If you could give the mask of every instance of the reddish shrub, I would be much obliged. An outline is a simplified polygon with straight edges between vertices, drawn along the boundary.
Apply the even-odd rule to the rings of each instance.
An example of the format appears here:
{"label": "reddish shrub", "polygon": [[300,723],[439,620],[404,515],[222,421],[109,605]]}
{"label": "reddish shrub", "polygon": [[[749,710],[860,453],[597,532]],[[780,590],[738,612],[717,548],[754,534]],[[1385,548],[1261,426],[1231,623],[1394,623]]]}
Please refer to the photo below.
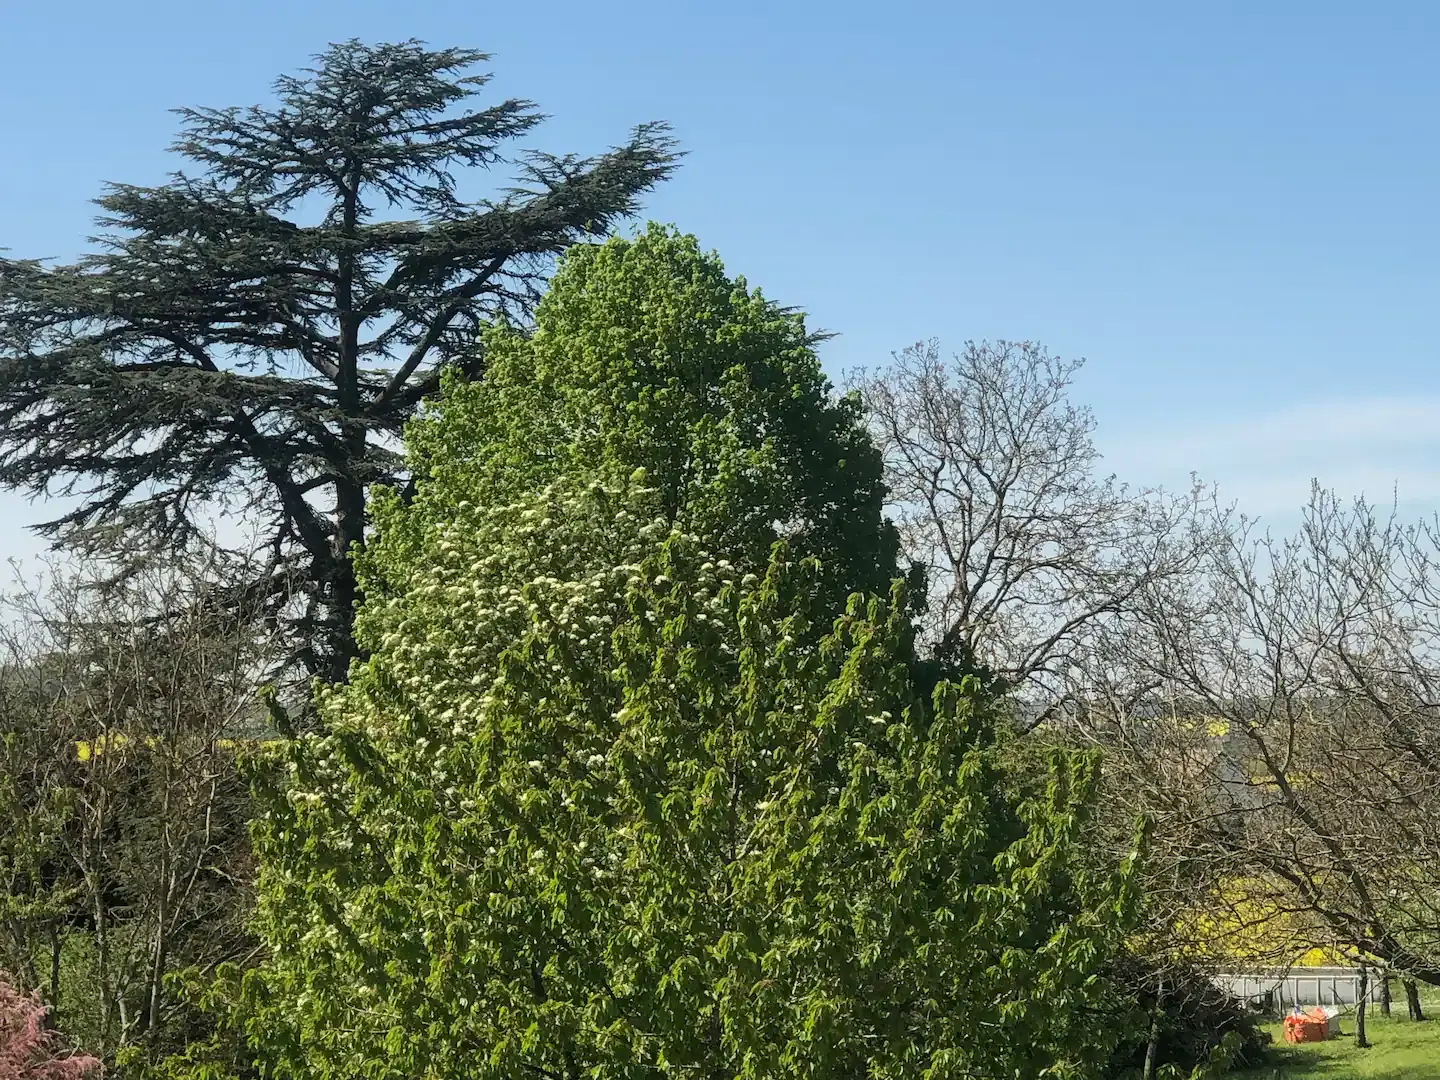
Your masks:
{"label": "reddish shrub", "polygon": [[23,994],[0,977],[0,1080],[80,1080],[99,1076],[101,1063],[93,1057],[74,1053],[64,1048],[59,1035],[45,1025],[47,1009],[37,994]]}

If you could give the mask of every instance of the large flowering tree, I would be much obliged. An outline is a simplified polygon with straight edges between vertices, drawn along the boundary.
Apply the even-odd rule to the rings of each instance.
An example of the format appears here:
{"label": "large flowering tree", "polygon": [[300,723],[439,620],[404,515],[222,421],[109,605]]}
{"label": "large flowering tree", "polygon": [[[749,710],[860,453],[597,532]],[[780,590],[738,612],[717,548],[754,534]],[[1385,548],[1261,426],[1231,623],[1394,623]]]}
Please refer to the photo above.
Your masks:
{"label": "large flowering tree", "polygon": [[879,503],[878,464],[852,409],[830,398],[799,325],[729,279],[689,241],[655,229],[642,238],[568,256],[532,336],[492,335],[487,383],[451,386],[442,406],[409,432],[418,490],[375,499],[375,533],[357,567],[366,599],[355,626],[369,659],[318,700],[321,728],[289,743],[287,778],[273,789],[255,834],[259,866],[257,928],[270,957],[259,969],[220,981],[261,1073],[290,1080],[638,1077],[1087,1077],[1113,1044],[1103,966],[1129,923],[1131,866],[1089,872],[1075,856],[1097,780],[1093,758],[1057,752],[1038,777],[1009,777],[995,752],[990,700],[972,678],[918,691],[911,622]]}
{"label": "large flowering tree", "polygon": [[[637,237],[569,249],[536,312],[532,332],[499,324],[485,335],[486,375],[478,381],[450,378],[438,407],[427,410],[406,429],[407,462],[420,476],[415,498],[426,508],[416,521],[452,514],[461,501],[502,502],[536,491],[559,477],[582,475],[616,483],[643,467],[656,491],[659,512],[682,529],[703,535],[739,565],[762,572],[775,539],[785,538],[797,558],[818,557],[817,585],[837,609],[856,588],[885,594],[897,573],[899,536],[884,514],[883,462],[864,425],[857,397],[836,397],[814,349],[816,338],[798,312],[779,307],[701,248],[695,238],[653,224]],[[402,545],[409,521],[386,517],[390,547]]]}
{"label": "large flowering tree", "polygon": [[321,704],[330,732],[293,745],[292,779],[259,829],[261,929],[274,957],[241,990],[249,1034],[276,1075],[294,1077],[641,1077],[663,1072],[717,1076],[1083,1076],[1108,1047],[1100,966],[1126,924],[1128,874],[1087,877],[1071,859],[1095,783],[1093,760],[1057,756],[1042,795],[1012,803],[990,753],[984,701],[967,682],[920,701],[909,690],[910,629],[897,600],[855,599],[814,647],[806,602],[816,570],[778,551],[765,577],[745,574],[657,515],[654,491],[560,486],[502,508],[472,508],[435,527],[403,595],[366,608],[359,625],[374,654],[365,668]]}

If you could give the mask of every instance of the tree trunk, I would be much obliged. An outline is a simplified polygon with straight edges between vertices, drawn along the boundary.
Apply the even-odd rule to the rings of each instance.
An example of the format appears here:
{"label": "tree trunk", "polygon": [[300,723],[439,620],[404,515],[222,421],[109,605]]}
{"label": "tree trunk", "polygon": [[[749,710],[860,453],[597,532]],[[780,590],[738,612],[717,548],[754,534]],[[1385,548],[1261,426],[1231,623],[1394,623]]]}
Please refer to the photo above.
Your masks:
{"label": "tree trunk", "polygon": [[1388,969],[1381,979],[1380,988],[1379,1006],[1381,1015],[1387,1018],[1391,1016],[1392,1011],[1391,988],[1391,976]]}
{"label": "tree trunk", "polygon": [[[108,1054],[117,1043],[115,1028],[117,1005],[121,1015],[119,1019],[122,1034],[125,1026],[124,1001],[115,990],[115,974],[111,969],[111,949],[108,906],[102,883],[103,861],[101,847],[105,833],[107,813],[105,784],[110,780],[108,766],[104,766],[92,816],[82,830],[81,851],[94,924],[97,978],[95,987],[100,1020],[99,1043],[96,1049]],[[108,735],[108,730],[102,729],[102,739]]]}
{"label": "tree trunk", "polygon": [[170,837],[171,801],[175,783],[168,760],[163,775],[164,790],[162,801],[161,849],[157,877],[156,916],[147,999],[141,1027],[143,1032],[153,1032],[158,1028],[161,1008],[162,988],[167,956],[167,932],[170,919],[170,902],[175,886],[172,845]]}
{"label": "tree trunk", "polygon": [[53,923],[50,928],[51,959],[50,972],[49,1003],[52,1009],[58,1010],[61,1006],[60,997],[60,979],[62,956],[62,939],[59,926]]}
{"label": "tree trunk", "polygon": [[1355,1041],[1357,1048],[1363,1049],[1369,1047],[1365,1028],[1366,1007],[1369,990],[1369,976],[1367,967],[1362,964],[1359,969],[1359,979],[1356,1010]]}
{"label": "tree trunk", "polygon": [[1157,1063],[1159,1041],[1163,1011],[1163,980],[1157,984],[1155,1002],[1153,1007],[1143,1069],[1142,1080],[1154,1080]]}
{"label": "tree trunk", "polygon": [[[345,467],[334,478],[335,503],[334,532],[328,602],[327,679],[334,684],[345,681],[351,658],[356,655],[353,628],[358,590],[351,554],[364,540],[366,493],[363,478],[354,474],[367,457],[367,431],[363,421],[359,373],[360,333],[364,315],[356,310],[354,289],[357,267],[353,250],[347,246],[338,257],[335,293],[337,328],[336,404],[341,415],[339,425],[345,453]],[[346,169],[342,195],[341,233],[353,244],[359,226],[361,167],[351,162]]]}
{"label": "tree trunk", "polygon": [[[355,611],[360,594],[351,557],[352,549],[364,543],[365,494],[363,485],[346,478],[335,483],[336,497],[335,534],[328,588],[326,627],[323,640],[324,664],[323,678],[334,685],[347,680],[351,660],[359,656],[353,633]],[[364,446],[363,429],[351,442]],[[352,447],[352,455],[359,452]]]}
{"label": "tree trunk", "polygon": [[1402,978],[1402,982],[1405,992],[1409,1017],[1413,1021],[1422,1021],[1424,1017],[1422,1011],[1417,985],[1414,979],[1408,978]]}

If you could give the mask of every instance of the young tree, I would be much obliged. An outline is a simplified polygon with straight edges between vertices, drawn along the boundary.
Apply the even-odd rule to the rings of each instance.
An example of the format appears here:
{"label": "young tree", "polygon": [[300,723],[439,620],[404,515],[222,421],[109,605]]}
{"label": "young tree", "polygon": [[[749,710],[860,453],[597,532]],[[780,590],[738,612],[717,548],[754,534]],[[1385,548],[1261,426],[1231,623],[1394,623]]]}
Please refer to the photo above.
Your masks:
{"label": "young tree", "polygon": [[[715,1076],[1098,1076],[1113,1047],[1111,992],[1099,973],[1129,926],[1131,866],[1091,875],[1077,858],[1097,771],[1093,756],[1056,754],[1035,793],[1015,798],[992,750],[987,704],[972,680],[923,700],[913,694],[902,588],[891,602],[855,597],[841,613],[814,605],[813,563],[794,563],[782,542],[762,579],[669,525],[663,491],[560,482],[535,497],[425,519],[423,541],[402,564],[382,542],[361,564],[367,599],[357,629],[373,655],[350,683],[324,695],[325,735],[302,736],[290,749],[291,780],[259,820],[259,924],[271,959],[241,980],[236,1014],[268,1070],[312,1077],[632,1077],[668,1068]],[[406,583],[382,603],[370,575]],[[414,513],[390,504],[379,517],[382,537],[396,515]],[[816,642],[812,621],[831,628]]]}
{"label": "young tree", "polygon": [[[474,70],[487,54],[463,49],[430,50],[415,42],[371,46],[352,41],[330,47],[304,74],[278,79],[274,106],[179,110],[184,126],[174,150],[199,168],[158,187],[113,186],[103,198],[101,250],[70,266],[0,259],[0,483],[39,492],[59,490],[84,496],[76,509],[42,527],[45,534],[89,552],[106,549],[116,534],[174,546],[193,539],[207,508],[246,513],[266,527],[273,556],[262,572],[235,585],[288,601],[301,582],[306,600],[296,622],[300,655],[313,675],[342,679],[354,650],[350,631],[356,594],[349,554],[364,539],[366,486],[401,478],[394,444],[405,422],[451,367],[473,375],[484,367],[475,329],[501,313],[522,320],[550,257],[580,238],[604,235],[672,170],[677,156],[662,124],[640,126],[626,145],[593,159],[535,153],[507,159],[504,147],[543,119],[531,103],[515,99],[467,110],[488,79]],[[519,169],[519,185],[493,200],[464,193],[457,170],[503,164]]]}
{"label": "young tree", "polygon": [[93,1057],[67,1052],[61,1048],[59,1036],[46,1026],[46,1008],[36,994],[22,994],[0,976],[0,1076],[7,1080],[79,1080],[100,1073],[100,1062]]}
{"label": "young tree", "polygon": [[862,395],[872,435],[883,453],[891,509],[897,514],[906,555],[924,571],[928,584],[927,635],[942,656],[973,656],[1041,707],[1051,706],[1065,693],[1074,671],[1088,663],[1089,639],[1096,626],[1124,616],[1143,589],[1194,569],[1207,535],[1193,496],[1171,496],[1157,490],[1131,490],[1095,472],[1100,456],[1092,443],[1093,415],[1067,397],[1080,362],[1062,360],[1035,343],[970,343],[950,361],[943,358],[935,340],[906,348],[887,368],[853,374],[849,384]]}

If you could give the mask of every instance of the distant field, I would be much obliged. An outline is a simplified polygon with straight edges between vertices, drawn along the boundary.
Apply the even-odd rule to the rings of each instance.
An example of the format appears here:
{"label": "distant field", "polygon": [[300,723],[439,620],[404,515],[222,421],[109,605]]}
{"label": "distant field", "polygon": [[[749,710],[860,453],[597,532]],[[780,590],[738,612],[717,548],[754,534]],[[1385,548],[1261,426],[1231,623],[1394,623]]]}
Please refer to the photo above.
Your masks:
{"label": "distant field", "polygon": [[1379,1016],[1372,1007],[1367,1017],[1367,1036],[1372,1045],[1368,1050],[1357,1050],[1354,1044],[1354,1016],[1342,1016],[1341,1037],[1324,1043],[1285,1046],[1279,1023],[1268,1026],[1277,1047],[1275,1064],[1266,1068],[1235,1073],[1233,1077],[1251,1080],[1394,1080],[1440,1080],[1440,1016],[1434,1015],[1435,1001],[1427,1001],[1431,1018],[1419,1024],[1405,1019],[1403,1002],[1389,1021]]}

